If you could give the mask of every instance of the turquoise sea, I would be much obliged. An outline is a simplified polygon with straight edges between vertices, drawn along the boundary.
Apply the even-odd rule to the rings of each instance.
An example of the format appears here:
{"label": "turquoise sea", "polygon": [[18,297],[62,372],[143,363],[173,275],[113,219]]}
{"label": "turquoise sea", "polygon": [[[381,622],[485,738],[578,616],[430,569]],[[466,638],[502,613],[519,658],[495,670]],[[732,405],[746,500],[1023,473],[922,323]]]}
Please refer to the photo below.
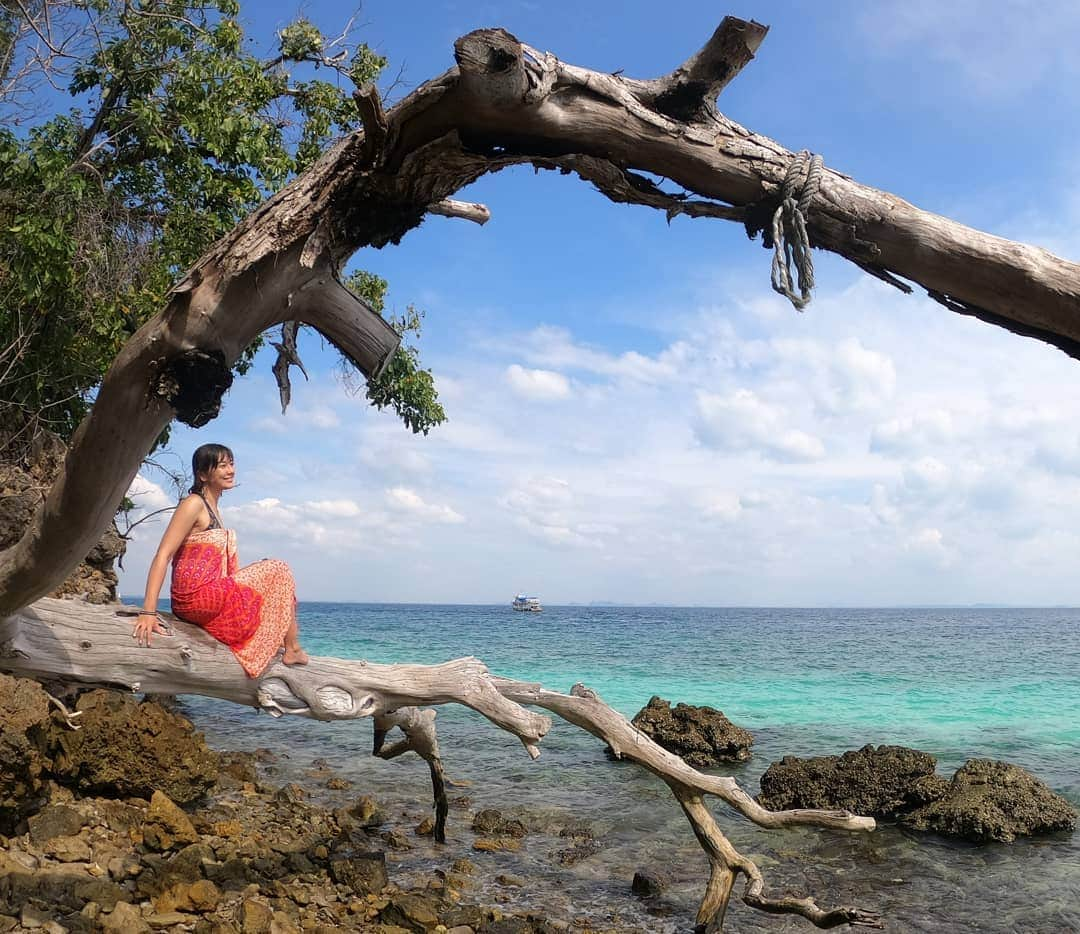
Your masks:
{"label": "turquoise sea", "polygon": [[[299,612],[305,645],[313,653],[380,661],[438,662],[468,654],[482,658],[492,671],[565,691],[580,680],[629,717],[653,696],[717,707],[756,735],[753,760],[724,770],[754,794],[764,768],[784,755],[833,754],[874,742],[910,745],[937,755],[940,773],[949,774],[968,757],[1002,758],[1023,766],[1080,806],[1080,609],[801,609],[549,607],[541,614],[516,614],[506,606],[374,605],[303,603]],[[461,855],[528,881],[522,889],[493,886],[478,895],[568,919],[585,917],[617,930],[690,931],[707,865],[681,812],[662,783],[632,765],[608,761],[598,741],[559,720],[542,743],[542,758],[532,763],[519,743],[469,710],[441,708],[439,738],[454,797],[467,797],[469,808],[492,807],[524,817],[532,830],[521,853],[474,854],[466,808],[452,808],[445,847],[414,836],[412,849],[391,853],[398,877],[448,864]],[[818,895],[820,903],[852,902],[883,913],[891,932],[1080,932],[1080,834],[981,848],[889,827],[859,835],[822,831],[762,831],[716,804],[719,821],[736,845],[758,861],[772,890]],[[273,780],[300,780],[318,757],[384,801],[407,828],[429,812],[430,788],[426,766],[414,757],[387,763],[370,757],[371,725],[365,721],[328,724],[268,716],[208,699],[190,698],[186,710],[218,748],[268,747],[279,754]],[[812,931],[802,920],[757,915],[733,899],[728,924],[731,931]],[[603,845],[599,853],[572,866],[562,866],[557,855],[573,842],[559,832],[584,820]],[[648,866],[668,876],[672,884],[659,904],[644,905],[628,893],[634,871]],[[342,803],[351,793],[321,791],[316,800]]]}

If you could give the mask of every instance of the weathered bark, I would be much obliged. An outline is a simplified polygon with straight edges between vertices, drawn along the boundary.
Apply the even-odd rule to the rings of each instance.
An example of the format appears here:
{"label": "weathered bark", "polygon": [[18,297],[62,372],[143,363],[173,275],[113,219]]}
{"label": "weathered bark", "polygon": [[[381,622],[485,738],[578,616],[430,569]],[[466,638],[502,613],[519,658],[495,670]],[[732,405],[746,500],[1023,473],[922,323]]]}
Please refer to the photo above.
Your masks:
{"label": "weathered bark", "polygon": [[[519,738],[532,758],[539,756],[538,743],[552,726],[549,717],[526,710],[526,705],[540,707],[599,738],[623,758],[636,762],[666,782],[683,808],[713,867],[697,921],[704,929],[719,930],[735,878],[741,873],[747,879],[743,900],[761,909],[798,912],[823,928],[842,923],[877,924],[876,915],[855,908],[819,909],[812,899],[766,899],[762,874],[752,861],[736,851],[717,826],[703,799],[711,794],[765,829],[807,825],[848,831],[873,830],[875,820],[845,811],[813,810],[767,811],[742,790],[734,778],[703,774],[657,744],[587,688],[576,684],[568,695],[493,675],[479,659],[463,658],[437,665],[385,664],[316,657],[306,666],[292,668],[276,661],[258,678],[248,678],[229,649],[195,626],[170,618],[171,635],[155,637],[149,649],[133,642],[131,624],[136,608],[97,606],[47,598],[0,621],[0,670],[16,675],[91,685],[106,685],[152,694],[194,693],[255,707],[276,716],[291,714],[326,720],[374,717],[374,754],[389,760],[412,750],[429,763],[435,800],[436,839],[444,839],[447,807],[442,764],[435,729],[435,712],[419,706],[462,703]],[[397,725],[406,738],[386,746],[386,734]]]}

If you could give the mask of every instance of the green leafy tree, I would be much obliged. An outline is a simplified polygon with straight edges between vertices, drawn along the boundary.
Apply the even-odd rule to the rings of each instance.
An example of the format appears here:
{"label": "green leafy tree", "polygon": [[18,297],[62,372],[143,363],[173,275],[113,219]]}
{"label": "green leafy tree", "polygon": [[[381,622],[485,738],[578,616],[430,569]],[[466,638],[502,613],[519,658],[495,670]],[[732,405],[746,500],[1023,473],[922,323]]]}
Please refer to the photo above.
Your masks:
{"label": "green leafy tree", "polygon": [[[410,304],[404,314],[387,317],[388,321],[402,337],[402,343],[380,376],[366,383],[366,396],[379,410],[389,406],[414,433],[427,434],[431,428],[443,422],[446,417],[443,407],[438,401],[438,395],[431,370],[421,368],[418,348],[409,341],[420,337],[423,313]],[[345,285],[365,300],[379,314],[386,318],[387,280],[365,271],[352,273]],[[356,372],[343,356],[342,370],[347,382],[350,374]]]}
{"label": "green leafy tree", "polygon": [[[350,90],[378,78],[387,62],[363,43],[352,47],[347,33],[331,39],[303,18],[280,30],[276,55],[263,59],[247,51],[236,0],[41,0],[37,4],[0,0],[0,118],[8,117],[0,139],[0,443],[16,451],[44,426],[67,438],[85,414],[101,377],[128,337],[160,308],[175,278],[267,196],[309,165],[333,137],[354,130],[359,120]],[[420,370],[414,346],[401,350],[370,396],[377,405],[393,407],[412,430],[425,430],[445,418],[428,371]],[[71,101],[66,110],[37,120],[26,109],[24,90],[38,81],[65,89]],[[258,342],[235,365],[239,374],[249,369]],[[420,317],[410,310],[400,328],[416,332]]]}

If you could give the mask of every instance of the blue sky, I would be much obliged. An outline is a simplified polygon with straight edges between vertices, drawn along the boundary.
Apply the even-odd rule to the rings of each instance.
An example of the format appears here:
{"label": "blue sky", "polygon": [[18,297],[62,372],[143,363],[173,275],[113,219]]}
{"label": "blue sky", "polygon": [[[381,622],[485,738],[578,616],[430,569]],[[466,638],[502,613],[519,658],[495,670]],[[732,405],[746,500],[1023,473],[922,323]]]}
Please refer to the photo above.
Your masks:
{"label": "blue sky", "polygon": [[[222,417],[199,432],[177,427],[171,448],[183,459],[202,441],[223,441],[236,451],[241,486],[223,501],[224,518],[240,532],[241,560],[273,555],[293,565],[302,599],[499,603],[524,590],[552,603],[603,600],[723,605],[824,605],[993,602],[1080,603],[1080,482],[1080,364],[1051,348],[949,313],[925,298],[902,295],[830,256],[818,254],[815,300],[801,316],[768,288],[769,256],[735,224],[679,218],[669,226],[657,211],[611,204],[580,181],[521,168],[485,178],[460,196],[488,204],[494,217],[485,227],[433,216],[395,248],[358,254],[353,263],[389,278],[391,307],[415,304],[427,312],[421,351],[436,375],[450,421],[424,438],[347,392],[335,374],[335,360],[310,333],[300,343],[312,380],[295,382],[293,407],[281,417],[268,356],[229,393]],[[1079,258],[1080,194],[1076,173],[1080,8],[1066,2],[953,2],[665,4],[662,15],[641,3],[365,3],[357,35],[387,55],[409,88],[450,66],[453,39],[475,27],[498,25],[571,63],[645,78],[667,72],[698,48],[727,12],[771,25],[758,56],[720,98],[725,114],[793,149],[810,148],[841,172],[979,228]],[[121,576],[124,593],[140,592],[162,524],[139,526]],[[265,47],[296,8],[267,2],[249,31]],[[165,505],[172,495],[159,474],[145,470],[134,491],[143,510]],[[309,2],[303,12],[331,32],[347,17],[336,3]]]}

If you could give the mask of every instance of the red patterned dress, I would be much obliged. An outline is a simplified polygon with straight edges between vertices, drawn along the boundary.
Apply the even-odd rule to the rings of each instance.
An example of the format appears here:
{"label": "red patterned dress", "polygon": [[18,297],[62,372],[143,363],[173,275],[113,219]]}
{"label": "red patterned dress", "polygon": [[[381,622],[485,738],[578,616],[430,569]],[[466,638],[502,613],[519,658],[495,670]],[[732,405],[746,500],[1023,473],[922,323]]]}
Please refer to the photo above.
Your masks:
{"label": "red patterned dress", "polygon": [[198,625],[231,649],[249,676],[256,677],[264,670],[283,644],[283,639],[294,618],[296,608],[295,585],[290,568],[282,561],[266,559],[238,568],[235,532],[221,527],[212,511],[211,528],[188,534],[173,558],[171,585],[172,610],[181,618]]}

